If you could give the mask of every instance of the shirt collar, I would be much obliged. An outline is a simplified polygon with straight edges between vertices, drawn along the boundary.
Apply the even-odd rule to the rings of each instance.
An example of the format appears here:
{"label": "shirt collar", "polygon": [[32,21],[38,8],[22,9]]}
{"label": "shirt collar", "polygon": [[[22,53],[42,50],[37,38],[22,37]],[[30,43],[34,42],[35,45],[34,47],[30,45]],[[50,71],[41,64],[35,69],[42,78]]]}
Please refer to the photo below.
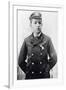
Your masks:
{"label": "shirt collar", "polygon": [[36,34],[32,33],[33,38],[39,38],[41,36],[42,32],[39,33],[39,34],[35,36],[35,35]]}

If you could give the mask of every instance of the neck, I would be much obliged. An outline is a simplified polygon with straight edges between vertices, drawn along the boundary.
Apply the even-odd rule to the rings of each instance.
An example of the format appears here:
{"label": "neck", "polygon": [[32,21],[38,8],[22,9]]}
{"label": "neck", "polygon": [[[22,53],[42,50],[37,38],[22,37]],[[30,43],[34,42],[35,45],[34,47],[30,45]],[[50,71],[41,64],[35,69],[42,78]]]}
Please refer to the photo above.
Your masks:
{"label": "neck", "polygon": [[41,35],[41,31],[40,33],[33,33],[34,37],[39,37]]}

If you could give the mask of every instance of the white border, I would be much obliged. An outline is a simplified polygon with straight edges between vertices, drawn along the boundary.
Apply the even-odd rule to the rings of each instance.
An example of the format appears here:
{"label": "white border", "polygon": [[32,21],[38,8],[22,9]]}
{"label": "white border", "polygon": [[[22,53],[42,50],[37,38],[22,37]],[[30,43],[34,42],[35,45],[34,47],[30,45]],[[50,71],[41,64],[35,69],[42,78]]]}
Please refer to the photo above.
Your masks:
{"label": "white border", "polygon": [[[9,5],[9,19],[10,23],[9,27],[10,31],[9,38],[10,39],[9,46],[10,49],[9,60],[10,58],[9,63],[9,87],[29,87],[33,86],[31,87],[38,86],[44,86],[49,85],[47,86],[52,85],[62,85],[63,83],[63,43],[62,45],[63,40],[62,36],[63,30],[63,6],[51,5],[47,6],[49,5],[40,6],[36,5],[37,6],[24,5],[12,2],[10,2]],[[17,25],[16,21],[17,23],[17,13],[18,9],[22,9],[33,10],[40,10],[47,11],[58,12],[58,48],[59,46],[58,51],[58,61],[59,59],[58,64],[58,78],[54,79],[48,79],[46,80],[47,79],[42,80],[44,79],[40,80],[20,80],[22,81],[18,80],[17,79],[17,52],[16,54],[17,50],[17,27],[18,29]],[[38,83],[39,82],[41,83]]]}

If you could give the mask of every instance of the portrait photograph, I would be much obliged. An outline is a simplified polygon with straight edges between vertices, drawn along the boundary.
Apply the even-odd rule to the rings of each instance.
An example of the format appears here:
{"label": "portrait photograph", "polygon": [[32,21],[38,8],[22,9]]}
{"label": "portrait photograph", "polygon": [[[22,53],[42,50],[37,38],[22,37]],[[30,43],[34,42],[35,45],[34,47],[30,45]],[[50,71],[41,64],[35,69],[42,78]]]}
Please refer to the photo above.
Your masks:
{"label": "portrait photograph", "polygon": [[[18,64],[17,79],[19,80],[26,79],[24,78],[28,79],[39,79],[43,78],[41,79],[50,78],[48,79],[53,78],[57,78],[58,74],[57,61],[57,52],[58,48],[57,50],[58,31],[57,22],[58,24],[58,14],[59,13],[50,11],[46,11],[32,10],[34,11],[28,10],[18,10]],[[26,71],[23,71],[23,67],[24,69]],[[35,33],[35,37],[34,35]],[[45,77],[44,75],[45,73]],[[27,75],[27,78],[26,77]]]}
{"label": "portrait photograph", "polygon": [[10,3],[9,12],[10,28],[9,26],[10,32],[10,53],[9,70],[10,70],[9,75],[9,85],[10,87],[14,85],[15,86],[35,86],[39,86],[38,80],[39,82],[40,80],[40,85],[53,85],[58,84],[62,82],[62,51],[61,53],[62,47],[61,41],[62,35],[62,11],[63,13],[62,7],[56,6],[39,6],[23,5],[16,3],[17,4]]}

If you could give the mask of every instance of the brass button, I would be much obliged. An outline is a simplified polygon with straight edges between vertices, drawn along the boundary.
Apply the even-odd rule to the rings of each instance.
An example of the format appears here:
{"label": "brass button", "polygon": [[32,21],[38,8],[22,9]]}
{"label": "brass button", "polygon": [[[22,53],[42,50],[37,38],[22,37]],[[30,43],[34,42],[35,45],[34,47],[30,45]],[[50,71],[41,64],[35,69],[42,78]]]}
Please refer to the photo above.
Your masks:
{"label": "brass button", "polygon": [[33,70],[32,73],[33,74],[34,74]]}
{"label": "brass button", "polygon": [[40,75],[42,73],[40,70]]}
{"label": "brass button", "polygon": [[34,65],[34,62],[32,62],[32,65]]}
{"label": "brass button", "polygon": [[42,62],[39,63],[42,64]]}

